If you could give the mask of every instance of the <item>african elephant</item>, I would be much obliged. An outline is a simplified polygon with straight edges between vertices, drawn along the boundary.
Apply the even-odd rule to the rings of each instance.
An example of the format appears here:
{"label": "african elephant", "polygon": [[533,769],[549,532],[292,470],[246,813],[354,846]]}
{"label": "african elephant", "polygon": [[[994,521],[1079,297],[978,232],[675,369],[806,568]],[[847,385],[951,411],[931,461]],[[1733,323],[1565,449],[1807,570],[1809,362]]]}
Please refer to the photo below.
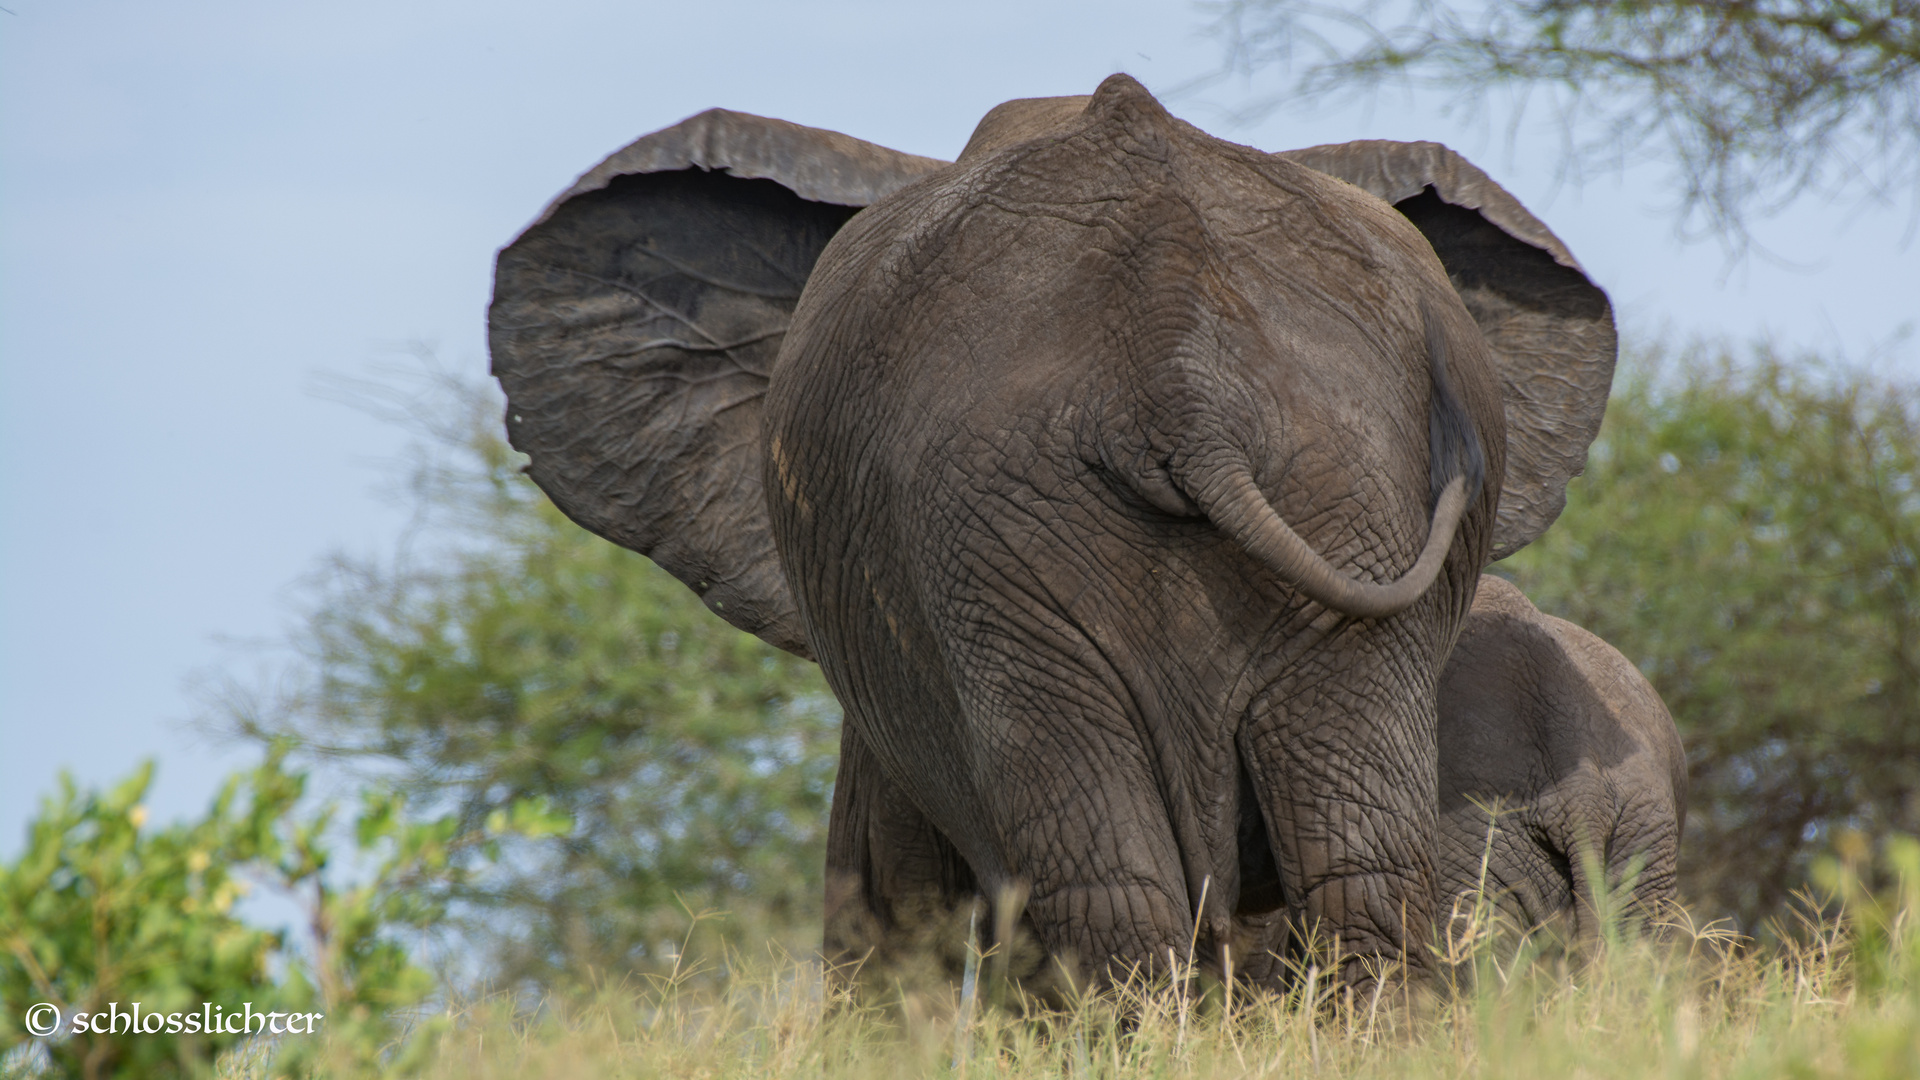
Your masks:
{"label": "african elephant", "polygon": [[[1512,583],[1483,575],[1471,611],[1439,683],[1439,824],[1435,851],[1442,915],[1453,898],[1481,887],[1484,860],[1486,894],[1519,930],[1569,917],[1577,934],[1594,930],[1588,852],[1614,888],[1640,863],[1629,899],[1650,912],[1674,897],[1677,850],[1685,818],[1686,760],[1673,720],[1653,687],[1634,665],[1609,644],[1570,622],[1541,613]],[[1490,807],[1502,809],[1489,845]]]}
{"label": "african elephant", "polygon": [[1012,101],[988,113],[955,163],[912,157],[833,133],[716,109],[634,142],[584,175],[499,255],[489,329],[494,371],[508,394],[507,428],[535,480],[575,522],[655,559],[734,625],[819,662],[846,715],[828,850],[828,954],[855,952],[902,930],[907,913],[1022,890],[1026,923],[1050,955],[1093,975],[1166,968],[1170,951],[1217,959],[1242,930],[1291,909],[1333,931],[1356,960],[1401,953],[1432,924],[1436,810],[1435,686],[1485,563],[1530,541],[1551,523],[1600,423],[1616,350],[1610,305],[1556,238],[1484,174],[1437,144],[1359,143],[1272,155],[1222,141],[1170,116],[1136,81],[1116,74],[1090,97]]}

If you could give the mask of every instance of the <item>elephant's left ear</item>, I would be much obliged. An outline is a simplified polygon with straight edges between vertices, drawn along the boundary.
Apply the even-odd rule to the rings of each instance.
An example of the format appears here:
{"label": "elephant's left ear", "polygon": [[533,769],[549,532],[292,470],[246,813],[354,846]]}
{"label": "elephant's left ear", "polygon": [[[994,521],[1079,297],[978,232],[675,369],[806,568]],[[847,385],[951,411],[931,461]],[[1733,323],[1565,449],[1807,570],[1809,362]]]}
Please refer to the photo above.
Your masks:
{"label": "elephant's left ear", "polygon": [[1394,205],[1424,233],[1487,341],[1499,368],[1508,436],[1506,466],[1491,557],[1504,558],[1542,535],[1564,508],[1566,483],[1585,469],[1587,449],[1600,428],[1617,354],[1617,341],[1610,303],[1559,239],[1512,196],[1471,163],[1438,143],[1366,140],[1286,152],[1278,156],[1347,181]]}
{"label": "elephant's left ear", "polygon": [[702,596],[710,608],[734,625],[804,657],[808,647],[771,536],[762,485],[761,412],[769,372],[803,285],[825,244],[858,208],[946,163],[891,151],[839,133],[723,110],[711,110],[632,143],[585,174],[498,255],[488,332],[493,371],[508,396],[507,427],[512,445],[530,456],[529,474],[566,515],[599,535],[648,556]]}

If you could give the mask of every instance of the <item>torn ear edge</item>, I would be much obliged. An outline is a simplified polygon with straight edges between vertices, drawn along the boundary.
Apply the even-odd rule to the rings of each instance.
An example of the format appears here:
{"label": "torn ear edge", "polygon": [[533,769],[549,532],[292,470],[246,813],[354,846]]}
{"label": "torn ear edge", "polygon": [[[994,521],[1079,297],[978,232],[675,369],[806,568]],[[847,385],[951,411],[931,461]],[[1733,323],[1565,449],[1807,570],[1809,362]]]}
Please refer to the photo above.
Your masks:
{"label": "torn ear edge", "polygon": [[903,153],[835,131],[714,107],[640,138],[598,163],[548,204],[527,230],[547,220],[560,206],[579,195],[606,188],[616,177],[696,168],[724,172],[739,179],[771,179],[805,200],[860,208],[949,162]]}
{"label": "torn ear edge", "polygon": [[1285,152],[1277,156],[1347,181],[1392,204],[1424,234],[1489,346],[1497,367],[1508,430],[1506,477],[1502,487],[1491,558],[1505,558],[1545,532],[1564,508],[1566,484],[1585,469],[1587,449],[1599,431],[1617,357],[1617,336],[1610,303],[1559,238],[1504,189],[1466,159],[1439,143],[1366,140]]}

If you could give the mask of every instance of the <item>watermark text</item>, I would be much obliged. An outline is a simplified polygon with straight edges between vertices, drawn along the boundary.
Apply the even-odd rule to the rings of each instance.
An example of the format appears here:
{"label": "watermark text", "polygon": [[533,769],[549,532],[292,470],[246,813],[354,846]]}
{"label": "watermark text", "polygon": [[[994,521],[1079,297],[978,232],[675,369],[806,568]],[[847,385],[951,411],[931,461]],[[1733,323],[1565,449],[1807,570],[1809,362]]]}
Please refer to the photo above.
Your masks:
{"label": "watermark text", "polygon": [[53,1037],[63,1032],[68,1035],[171,1034],[315,1034],[326,1017],[321,1012],[257,1012],[249,1001],[234,1009],[203,1002],[197,1010],[166,1012],[145,1010],[137,1000],[124,1008],[118,1001],[90,1011],[74,1011],[68,1017],[58,1005],[42,1002],[27,1008],[24,1018],[26,1030],[36,1037]]}

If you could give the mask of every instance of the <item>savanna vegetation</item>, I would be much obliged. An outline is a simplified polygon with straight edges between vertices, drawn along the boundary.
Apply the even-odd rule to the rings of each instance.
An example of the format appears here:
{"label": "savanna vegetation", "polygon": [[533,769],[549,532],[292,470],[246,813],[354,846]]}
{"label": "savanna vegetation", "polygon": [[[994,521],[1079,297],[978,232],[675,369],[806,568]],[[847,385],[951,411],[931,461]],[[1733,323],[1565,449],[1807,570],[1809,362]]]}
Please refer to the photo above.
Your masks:
{"label": "savanna vegetation", "polygon": [[[363,792],[355,811],[343,817],[338,803],[306,801],[307,775],[285,767],[286,746],[276,743],[258,768],[228,780],[200,821],[149,828],[143,798],[153,778],[151,762],[108,792],[81,792],[65,777],[30,826],[27,848],[0,876],[0,1075],[197,1076],[221,1058],[258,1056],[266,1044],[205,1012],[203,1004],[277,1018],[316,1011],[326,1019],[286,1030],[323,1030],[327,1037],[275,1045],[274,1067],[289,1075],[307,1071],[325,1047],[329,1063],[358,1069],[405,1062],[392,1055],[421,1005],[444,983],[420,963],[418,947],[447,914],[451,896],[468,877],[465,853],[480,850],[496,858],[503,838],[546,838],[566,831],[569,823],[536,800],[517,800],[471,830],[450,816],[431,818],[410,812],[401,793],[373,786]],[[296,927],[268,930],[241,919],[235,903],[256,890],[269,890],[299,911]],[[29,1042],[30,1002],[57,1005],[62,1020],[54,1038]]]}
{"label": "savanna vegetation", "polygon": [[[920,992],[830,1009],[809,946],[817,939],[824,821],[835,770],[837,710],[816,669],[728,627],[660,569],[567,523],[519,473],[489,394],[440,380],[402,401],[426,437],[401,478],[419,524],[388,559],[334,559],[316,571],[276,679],[213,685],[208,723],[262,749],[262,766],[231,781],[199,821],[152,823],[141,803],[151,768],[102,793],[63,783],[45,802],[19,857],[0,868],[0,1076],[909,1076],[1464,1076],[1920,1076],[1920,785],[1920,387],[1764,349],[1637,353],[1624,362],[1602,435],[1559,523],[1540,541],[1498,567],[1546,610],[1591,628],[1639,664],[1671,707],[1687,745],[1692,783],[1680,908],[1655,930],[1622,922],[1582,944],[1519,936],[1477,906],[1432,943],[1451,971],[1446,987],[1357,999],[1306,965],[1286,997],[1254,997],[1200,981],[1124,988],[1037,1021],[998,1007],[990,957],[977,1002]],[[1726,237],[1801,192],[1883,195],[1912,186],[1920,132],[1920,11],[1909,0],[1564,4],[1558,0],[1343,5],[1241,0],[1219,7],[1237,65],[1293,64],[1299,92],[1374,85],[1385,75],[1477,96],[1496,86],[1549,89],[1568,119],[1570,161],[1592,165],[1651,152],[1674,166],[1683,209]],[[215,1000],[327,1015],[317,1037],[29,1036],[25,1005],[47,1000],[72,1013],[133,1000],[162,1013]]]}
{"label": "savanna vegetation", "polygon": [[1760,949],[1728,933],[1676,923],[1659,938],[1617,934],[1583,957],[1513,942],[1480,909],[1434,946],[1456,966],[1446,988],[1426,995],[1355,995],[1308,967],[1285,996],[1229,996],[1221,985],[1127,986],[1039,1018],[908,994],[896,1008],[822,1007],[816,972],[790,963],[735,964],[732,979],[700,986],[684,970],[527,1009],[499,997],[461,1007],[447,1026],[428,1035],[425,1076],[475,1078],[627,1076],[1087,1078],[1444,1077],[1844,1077],[1865,1080],[1914,1076],[1920,1069],[1920,844],[1906,840],[1888,846],[1885,867],[1896,889],[1876,897],[1860,882],[1858,862],[1827,860],[1818,877],[1846,914],[1838,920],[1803,922],[1800,936]]}
{"label": "savanna vegetation", "polygon": [[546,986],[566,973],[592,969],[613,976],[672,965],[689,910],[728,909],[731,917],[707,927],[732,942],[773,938],[803,949],[819,899],[826,812],[837,758],[839,711],[816,666],[740,633],[706,611],[699,598],[649,561],[595,537],[566,520],[519,471],[523,459],[504,444],[492,394],[446,379],[415,382],[407,414],[427,418],[406,487],[421,522],[407,549],[386,561],[334,559],[313,579],[304,624],[289,643],[294,659],[270,690],[231,683],[219,687],[217,724],[388,791],[472,830],[514,804],[535,799],[573,823],[566,835],[508,843],[501,858],[473,848],[454,857],[464,867],[487,866],[449,888],[450,917],[492,982]]}

